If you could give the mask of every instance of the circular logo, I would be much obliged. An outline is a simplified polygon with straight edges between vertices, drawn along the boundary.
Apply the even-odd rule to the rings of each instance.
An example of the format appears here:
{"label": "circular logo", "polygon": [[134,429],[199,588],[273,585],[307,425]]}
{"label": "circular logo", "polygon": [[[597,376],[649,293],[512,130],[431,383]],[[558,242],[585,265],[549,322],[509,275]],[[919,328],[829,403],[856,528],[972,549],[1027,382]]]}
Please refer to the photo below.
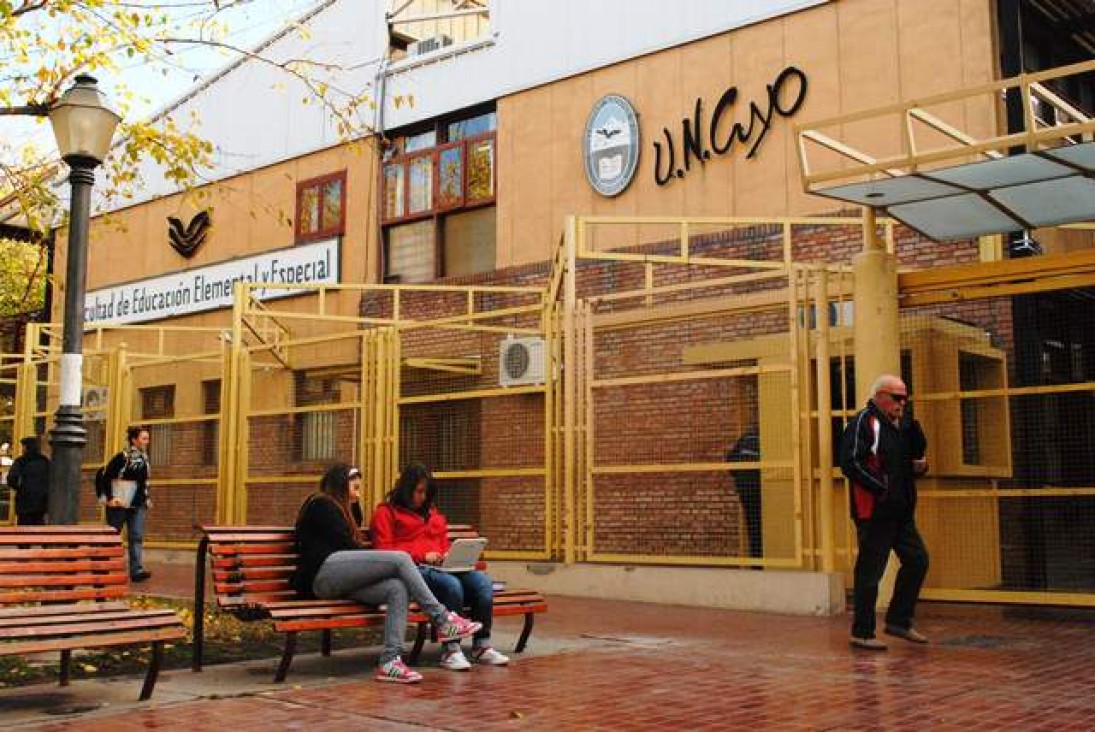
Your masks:
{"label": "circular logo", "polygon": [[592,187],[603,196],[610,197],[618,195],[626,189],[634,176],[638,163],[640,139],[636,113],[628,99],[618,95],[607,95],[598,101],[592,110],[587,122],[583,139],[583,154],[587,179]]}

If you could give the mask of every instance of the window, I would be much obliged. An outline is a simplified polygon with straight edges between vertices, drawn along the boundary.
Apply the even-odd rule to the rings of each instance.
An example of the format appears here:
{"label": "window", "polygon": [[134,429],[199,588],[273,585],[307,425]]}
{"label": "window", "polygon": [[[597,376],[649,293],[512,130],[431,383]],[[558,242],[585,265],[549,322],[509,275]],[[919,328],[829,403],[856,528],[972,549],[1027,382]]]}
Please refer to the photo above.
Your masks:
{"label": "window", "polygon": [[385,280],[408,283],[429,281],[438,277],[466,275],[489,271],[495,267],[496,247],[496,219],[493,206],[496,194],[495,145],[496,112],[490,110],[473,115],[436,121],[428,130],[396,137],[386,157],[382,175],[381,209],[383,213],[385,257]]}
{"label": "window", "polygon": [[298,183],[297,196],[296,236],[298,241],[306,241],[341,235],[344,231],[345,187],[346,172],[342,172]]}
{"label": "window", "polygon": [[[336,434],[336,414],[332,410],[331,411],[307,412],[298,414],[298,424],[300,437],[299,454],[301,461],[323,461],[335,459],[337,455]],[[334,403],[338,401],[339,392],[337,379],[311,376],[298,372],[295,376],[295,386],[296,406],[301,407]]]}
{"label": "window", "polygon": [[[174,416],[175,385],[166,385],[139,389],[142,420],[151,420],[170,419]],[[168,465],[172,463],[172,446],[173,424],[155,424],[149,426],[150,441],[149,459],[154,469],[157,465]]]}
{"label": "window", "polygon": [[219,455],[218,445],[220,420],[221,379],[202,381],[203,409],[203,414],[216,414],[217,418],[202,423],[202,464],[208,466],[217,466]]}

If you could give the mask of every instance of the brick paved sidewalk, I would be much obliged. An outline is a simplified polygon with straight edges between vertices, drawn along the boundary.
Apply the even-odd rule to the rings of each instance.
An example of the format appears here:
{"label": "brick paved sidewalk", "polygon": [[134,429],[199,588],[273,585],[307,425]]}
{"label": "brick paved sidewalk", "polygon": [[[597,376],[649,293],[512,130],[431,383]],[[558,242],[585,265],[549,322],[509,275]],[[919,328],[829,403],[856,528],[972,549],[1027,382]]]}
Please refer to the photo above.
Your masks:
{"label": "brick paved sidewalk", "polygon": [[[892,639],[888,653],[853,651],[847,647],[847,619],[774,616],[702,609],[552,597],[552,610],[540,619],[529,653],[507,669],[477,668],[468,674],[439,671],[427,655],[424,684],[411,687],[375,683],[369,676],[375,657],[372,650],[330,681],[302,675],[285,686],[238,697],[156,702],[111,713],[105,710],[56,722],[21,724],[20,729],[126,732],[139,729],[178,730],[230,729],[234,732],[335,728],[380,730],[625,729],[959,729],[1088,730],[1095,724],[1095,613],[923,604],[920,626],[934,641],[927,648]],[[170,671],[156,690],[169,700],[172,687],[187,681],[188,671]],[[3,726],[3,698],[19,690],[5,690],[0,698],[0,722]],[[509,643],[512,624],[502,623]],[[256,673],[265,678],[272,661]]]}

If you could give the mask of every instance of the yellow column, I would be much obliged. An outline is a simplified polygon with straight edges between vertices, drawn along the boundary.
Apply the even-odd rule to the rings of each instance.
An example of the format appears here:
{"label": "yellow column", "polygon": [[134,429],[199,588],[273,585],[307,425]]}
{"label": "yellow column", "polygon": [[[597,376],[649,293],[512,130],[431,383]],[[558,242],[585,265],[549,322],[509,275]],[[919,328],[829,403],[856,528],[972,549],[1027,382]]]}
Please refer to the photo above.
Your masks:
{"label": "yellow column", "polygon": [[886,373],[900,375],[900,342],[897,294],[897,268],[895,255],[885,251],[878,237],[874,209],[866,208],[863,215],[864,250],[853,258],[853,270],[855,279],[854,296],[854,353],[857,397],[860,405],[866,402],[871,384],[878,376]]}
{"label": "yellow column", "polygon": [[[865,208],[863,214],[864,250],[853,258],[854,285],[854,351],[856,390],[859,406],[864,405],[869,396],[870,387],[876,378],[883,374],[900,375],[900,344],[896,256],[886,251],[878,237],[874,209]],[[887,607],[892,595],[896,569],[896,562],[888,562],[886,571],[880,583],[878,608]]]}

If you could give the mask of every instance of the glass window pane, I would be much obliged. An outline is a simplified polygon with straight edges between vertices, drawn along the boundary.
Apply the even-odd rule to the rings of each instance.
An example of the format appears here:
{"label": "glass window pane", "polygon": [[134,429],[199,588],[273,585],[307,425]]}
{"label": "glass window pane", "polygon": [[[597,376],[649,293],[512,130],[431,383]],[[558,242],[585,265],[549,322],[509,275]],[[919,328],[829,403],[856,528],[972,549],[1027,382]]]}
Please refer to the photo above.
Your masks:
{"label": "glass window pane", "polygon": [[450,214],[444,217],[443,231],[444,239],[444,277],[455,276],[489,272],[495,268],[496,246],[496,207],[489,206],[473,210]]}
{"label": "glass window pane", "polygon": [[435,249],[434,220],[427,220],[387,228],[388,249],[387,268],[387,276],[398,276],[402,283],[428,282],[435,279]]}
{"label": "glass window pane", "polygon": [[301,190],[298,205],[298,233],[303,234],[311,234],[319,229],[319,189],[313,185]]}
{"label": "glass window pane", "polygon": [[492,138],[468,144],[468,177],[467,202],[471,203],[492,198],[494,194],[494,139]]}
{"label": "glass window pane", "polygon": [[323,202],[321,228],[325,231],[340,231],[342,223],[342,206],[343,182],[340,178],[326,183],[323,187]]}
{"label": "glass window pane", "polygon": [[401,217],[405,214],[404,197],[404,168],[402,164],[385,165],[384,172],[384,218],[388,219]]}
{"label": "glass window pane", "polygon": [[434,147],[436,144],[436,130],[429,130],[429,131],[406,137],[404,143],[404,152],[409,153]]}
{"label": "glass window pane", "polygon": [[409,192],[408,213],[413,214],[432,210],[433,162],[432,156],[427,155],[412,160],[408,163],[410,188]]}
{"label": "glass window pane", "polygon": [[476,117],[449,123],[447,130],[448,141],[452,142],[496,130],[496,112],[490,112]]}
{"label": "glass window pane", "polygon": [[453,208],[462,204],[463,200],[463,149],[459,146],[440,150],[439,155],[439,171],[438,208],[443,209]]}

